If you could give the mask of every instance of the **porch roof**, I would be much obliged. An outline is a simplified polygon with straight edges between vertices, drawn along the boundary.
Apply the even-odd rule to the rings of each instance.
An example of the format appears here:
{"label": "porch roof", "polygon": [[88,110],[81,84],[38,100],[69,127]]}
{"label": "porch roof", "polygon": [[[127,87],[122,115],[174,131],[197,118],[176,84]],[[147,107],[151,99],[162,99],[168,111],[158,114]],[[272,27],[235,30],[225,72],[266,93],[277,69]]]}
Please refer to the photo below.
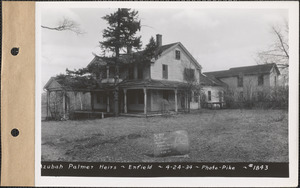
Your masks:
{"label": "porch roof", "polygon": [[176,81],[162,80],[158,80],[150,79],[148,80],[126,80],[120,83],[119,85],[120,87],[125,89],[128,88],[145,88],[162,89],[168,89],[183,88],[188,87],[188,84],[183,82]]}
{"label": "porch roof", "polygon": [[223,87],[228,86],[226,84],[218,79],[211,75],[206,75],[201,73],[200,76],[201,85],[206,86],[221,86]]}
{"label": "porch roof", "polygon": [[113,89],[113,88],[112,84],[106,83],[101,83],[97,81],[97,80],[93,78],[85,79],[86,78],[79,79],[75,79],[71,77],[67,76],[58,76],[54,77],[51,77],[44,87],[44,89],[51,91],[63,91],[61,90],[70,91],[88,91],[86,92],[93,91],[100,91]]}

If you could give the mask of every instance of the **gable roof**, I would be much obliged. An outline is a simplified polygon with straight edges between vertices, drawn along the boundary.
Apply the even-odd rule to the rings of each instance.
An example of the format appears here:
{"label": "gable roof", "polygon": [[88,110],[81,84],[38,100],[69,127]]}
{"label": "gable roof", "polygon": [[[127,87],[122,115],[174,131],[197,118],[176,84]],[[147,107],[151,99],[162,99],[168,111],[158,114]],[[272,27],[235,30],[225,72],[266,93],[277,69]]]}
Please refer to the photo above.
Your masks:
{"label": "gable roof", "polygon": [[91,65],[96,63],[100,65],[104,65],[103,66],[107,65],[107,62],[103,59],[105,58],[100,57],[95,55],[95,56],[91,62],[87,65],[87,67],[91,66]]}
{"label": "gable roof", "polygon": [[264,64],[262,65],[247,66],[241,67],[237,67],[231,68],[228,70],[220,71],[208,72],[204,72],[205,75],[208,75],[216,77],[216,78],[229,77],[237,76],[241,74],[246,75],[251,75],[266,74],[270,74],[273,68],[274,68],[278,75],[280,72],[276,64]]}
{"label": "gable roof", "polygon": [[226,86],[226,84],[213,76],[207,75],[201,73],[200,76],[200,84],[206,86]]}
{"label": "gable roof", "polygon": [[160,51],[162,53],[173,46],[177,45],[179,42],[175,42],[177,43],[174,43],[163,45],[159,47],[158,46],[158,51]]}
{"label": "gable roof", "polygon": [[54,82],[54,86],[55,84],[57,88],[62,88],[63,86],[59,83],[56,81],[55,77],[51,77],[47,82],[43,88],[44,89],[49,89],[49,88]]}
{"label": "gable roof", "polygon": [[181,42],[177,42],[175,43],[164,45],[160,47],[162,51],[161,53],[161,57],[162,56],[172,50],[178,46],[184,51],[194,64],[198,69],[202,69],[202,67],[197,61],[190,53],[183,45]]}
{"label": "gable roof", "polygon": [[95,79],[93,77],[89,78],[84,78],[84,77],[77,79],[74,78],[69,76],[62,76],[58,75],[58,76],[50,78],[44,87],[45,90],[63,90],[82,91],[86,91],[97,90],[108,89],[112,87],[110,84],[102,83],[100,83]]}
{"label": "gable roof", "polygon": [[[161,56],[162,56],[178,46],[180,46],[183,50],[189,57],[197,68],[201,69],[202,68],[200,64],[197,61],[188,51],[180,42],[175,42],[177,43],[172,43],[164,45],[158,47],[155,53],[156,55]],[[91,66],[91,65],[96,63],[103,66],[108,64],[109,62],[103,57],[95,56],[91,62],[89,63],[87,67]],[[122,60],[126,63],[132,63],[129,61],[128,60],[132,54],[120,54],[120,58],[122,62]],[[140,55],[143,51],[140,51],[132,53],[135,54]]]}

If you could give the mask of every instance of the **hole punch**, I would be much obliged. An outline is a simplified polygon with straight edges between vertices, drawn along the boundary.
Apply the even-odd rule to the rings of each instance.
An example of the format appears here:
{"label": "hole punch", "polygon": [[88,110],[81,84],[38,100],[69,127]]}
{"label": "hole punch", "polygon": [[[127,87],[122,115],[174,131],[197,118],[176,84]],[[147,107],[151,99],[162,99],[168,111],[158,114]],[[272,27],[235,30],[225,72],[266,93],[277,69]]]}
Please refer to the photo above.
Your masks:
{"label": "hole punch", "polygon": [[19,51],[19,50],[20,49],[15,47],[11,49],[11,54],[14,56],[18,55]]}
{"label": "hole punch", "polygon": [[17,137],[19,134],[19,130],[15,128],[13,130],[12,128],[11,134],[13,137]]}

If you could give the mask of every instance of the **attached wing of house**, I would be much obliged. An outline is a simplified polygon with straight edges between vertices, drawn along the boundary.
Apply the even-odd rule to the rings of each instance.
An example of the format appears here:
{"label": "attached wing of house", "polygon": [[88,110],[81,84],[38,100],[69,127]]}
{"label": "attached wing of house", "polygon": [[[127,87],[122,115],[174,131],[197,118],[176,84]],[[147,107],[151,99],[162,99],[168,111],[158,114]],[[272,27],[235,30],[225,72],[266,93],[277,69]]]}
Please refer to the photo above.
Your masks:
{"label": "attached wing of house", "polygon": [[235,100],[242,100],[246,98],[249,99],[256,95],[263,92],[266,93],[270,93],[271,89],[279,85],[278,81],[278,77],[280,73],[276,64],[262,64],[264,65],[259,65],[240,67],[235,67],[228,70],[221,71],[207,72],[203,73],[208,76],[219,80],[227,85],[227,89],[233,93]]}
{"label": "attached wing of house", "polygon": [[227,84],[223,82],[217,78],[211,75],[201,74],[201,79],[202,99],[201,104],[202,102],[202,107],[208,107],[210,108],[215,107],[219,107],[221,108],[225,106],[224,93],[225,92],[227,88]]}
{"label": "attached wing of house", "polygon": [[208,72],[204,72],[204,74],[209,75],[215,76],[217,78],[233,77],[238,76],[241,74],[246,75],[254,75],[265,74],[269,74],[274,71],[279,75],[280,73],[278,68],[276,64],[264,64],[262,65],[247,66],[241,67],[237,67],[231,68],[228,70],[218,71]]}

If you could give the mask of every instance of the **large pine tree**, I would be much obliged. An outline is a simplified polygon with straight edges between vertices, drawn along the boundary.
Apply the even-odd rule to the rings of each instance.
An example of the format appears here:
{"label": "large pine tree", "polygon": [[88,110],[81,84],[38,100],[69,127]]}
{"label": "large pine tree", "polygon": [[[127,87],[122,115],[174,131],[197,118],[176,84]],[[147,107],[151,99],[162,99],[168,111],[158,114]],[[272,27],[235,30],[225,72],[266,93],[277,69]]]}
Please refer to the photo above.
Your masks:
{"label": "large pine tree", "polygon": [[[100,42],[102,48],[106,51],[112,52],[114,54],[112,58],[114,59],[115,75],[115,85],[118,83],[120,62],[119,59],[121,50],[126,50],[128,54],[131,53],[132,48],[140,49],[141,45],[141,36],[136,36],[136,33],[141,29],[141,25],[140,21],[138,17],[138,11],[133,10],[125,8],[120,8],[115,12],[107,15],[102,18],[106,20],[109,26],[103,31],[103,35],[104,41]],[[118,102],[119,94],[119,90],[116,86],[114,93],[114,112],[117,117],[119,110]]]}
{"label": "large pine tree", "polygon": [[141,36],[136,36],[136,34],[141,28],[141,23],[138,17],[138,11],[122,8],[121,10],[120,8],[115,12],[110,14],[103,17],[104,20],[106,20],[109,26],[103,31],[103,35],[104,41],[100,42],[101,46],[107,51],[113,52],[116,58],[118,58],[120,54],[120,51],[126,49],[128,54],[132,48],[140,49],[141,45]]}

